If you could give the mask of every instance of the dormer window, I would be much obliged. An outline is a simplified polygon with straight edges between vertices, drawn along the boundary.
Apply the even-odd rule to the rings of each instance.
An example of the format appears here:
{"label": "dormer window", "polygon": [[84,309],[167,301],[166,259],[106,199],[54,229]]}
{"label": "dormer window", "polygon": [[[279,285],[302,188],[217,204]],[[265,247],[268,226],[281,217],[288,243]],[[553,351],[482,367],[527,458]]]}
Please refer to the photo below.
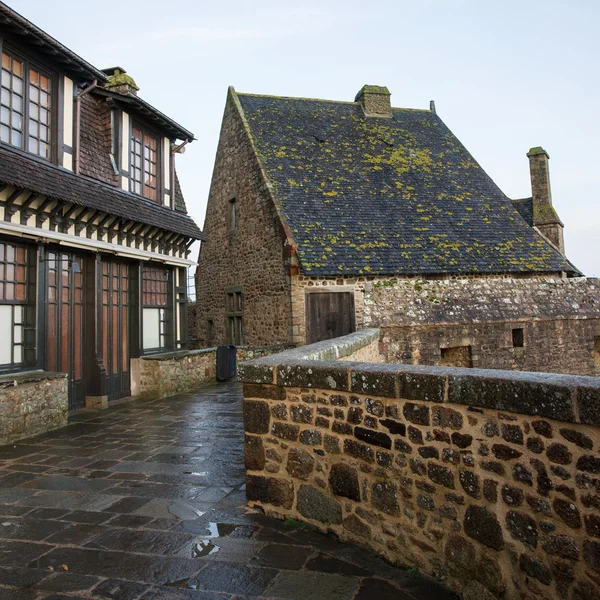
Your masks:
{"label": "dormer window", "polygon": [[3,50],[2,60],[0,111],[0,141],[22,149],[47,159],[50,159],[51,125],[51,109],[52,79],[25,60]]}
{"label": "dormer window", "polygon": [[130,188],[132,192],[154,201],[158,201],[158,142],[156,137],[139,127],[133,126],[132,130],[131,153],[131,164],[130,168],[131,180]]}

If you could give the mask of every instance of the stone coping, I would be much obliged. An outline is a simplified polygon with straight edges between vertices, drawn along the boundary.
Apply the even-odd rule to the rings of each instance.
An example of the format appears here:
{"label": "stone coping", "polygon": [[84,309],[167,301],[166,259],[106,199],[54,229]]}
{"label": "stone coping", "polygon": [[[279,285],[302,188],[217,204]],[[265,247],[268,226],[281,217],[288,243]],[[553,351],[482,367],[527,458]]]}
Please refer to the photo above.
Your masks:
{"label": "stone coping", "polygon": [[365,329],[337,338],[289,349],[282,352],[265,357],[253,360],[243,364],[277,365],[284,361],[305,361],[309,360],[326,361],[335,361],[350,355],[364,347],[379,339],[380,332],[379,329],[373,328],[371,329]]}
{"label": "stone coping", "polygon": [[181,360],[187,357],[214,352],[218,349],[215,347],[210,348],[206,348],[195,350],[183,350],[147,355],[139,357],[143,360],[167,361],[170,360]]}
{"label": "stone coping", "polygon": [[44,370],[35,370],[33,371],[27,371],[0,375],[0,388],[5,388],[14,387],[28,383],[57,379],[67,378],[68,374],[64,373],[43,371]]}
{"label": "stone coping", "polygon": [[274,384],[278,386],[346,391],[374,396],[430,402],[469,405],[473,411],[484,408],[500,410],[596,426],[600,426],[600,378],[596,377],[499,370],[352,362],[313,359],[317,356],[331,356],[331,346],[341,349],[350,347],[357,334],[364,334],[363,341],[377,338],[379,330],[364,330],[356,334],[242,363],[238,367],[238,378],[246,384]]}

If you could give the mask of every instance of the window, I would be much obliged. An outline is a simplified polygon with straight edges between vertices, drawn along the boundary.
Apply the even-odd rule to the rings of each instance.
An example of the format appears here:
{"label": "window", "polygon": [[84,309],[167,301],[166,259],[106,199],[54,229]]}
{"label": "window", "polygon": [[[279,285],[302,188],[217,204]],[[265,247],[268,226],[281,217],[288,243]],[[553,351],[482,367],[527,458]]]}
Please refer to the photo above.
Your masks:
{"label": "window", "polygon": [[600,374],[600,336],[594,338],[594,352],[593,350],[594,362],[596,367]]}
{"label": "window", "polygon": [[228,231],[233,231],[237,229],[237,202],[235,197],[230,199],[228,203],[227,212],[227,221]]}
{"label": "window", "polygon": [[214,341],[214,320],[212,319],[208,319],[207,322],[207,345],[211,347]]}
{"label": "window", "polygon": [[237,289],[226,292],[227,329],[227,337],[229,343],[238,346],[243,346],[243,292]]}
{"label": "window", "polygon": [[144,265],[143,272],[143,305],[146,307],[167,306],[168,302],[168,269],[157,266],[148,266]]}
{"label": "window", "polygon": [[0,247],[0,364],[5,365],[21,364],[24,359],[25,327],[25,309],[27,285],[27,249],[23,247],[1,242]]}
{"label": "window", "polygon": [[524,347],[524,332],[523,328],[513,328],[512,331],[512,343],[514,348],[520,348]]}
{"label": "window", "polygon": [[158,201],[158,182],[157,178],[158,166],[158,143],[156,137],[135,126],[132,129],[130,168],[131,184],[131,191],[144,197],[154,201]]}
{"label": "window", "polygon": [[441,355],[440,366],[444,366],[471,368],[473,367],[472,354],[472,346],[459,346],[457,347],[441,348],[440,351]]}
{"label": "window", "polygon": [[172,305],[169,301],[169,268],[153,265],[144,265],[142,275],[143,329],[143,349],[154,349],[165,348],[169,345],[168,340],[169,327]]}
{"label": "window", "polygon": [[28,151],[47,159],[50,159],[51,113],[51,91],[52,81],[50,77],[38,69],[28,65],[26,61],[3,51],[2,58],[1,92],[0,105],[0,141]]}

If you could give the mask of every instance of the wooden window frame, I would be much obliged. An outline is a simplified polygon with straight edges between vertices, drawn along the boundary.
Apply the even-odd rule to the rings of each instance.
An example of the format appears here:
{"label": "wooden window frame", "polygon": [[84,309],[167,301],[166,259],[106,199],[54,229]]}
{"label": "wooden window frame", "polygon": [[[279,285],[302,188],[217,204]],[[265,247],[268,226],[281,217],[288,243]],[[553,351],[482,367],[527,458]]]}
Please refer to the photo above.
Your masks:
{"label": "wooden window frame", "polygon": [[[47,162],[56,162],[56,154],[58,131],[58,107],[59,103],[58,82],[58,77],[57,73],[38,61],[17,50],[12,46],[0,39],[0,53],[9,55],[13,59],[23,63],[23,123],[21,144],[17,145],[7,142],[0,141],[1,144],[11,147]],[[48,157],[40,154],[29,150],[30,126],[30,109],[31,89],[30,72],[33,68],[40,75],[48,78],[50,83],[48,93],[50,99],[49,116],[49,124]],[[1,87],[2,76],[0,72],[0,85]],[[38,137],[34,138],[39,141]]]}
{"label": "wooden window frame", "polygon": [[[34,246],[16,242],[7,238],[0,238],[0,245],[4,246],[4,251],[1,255],[0,270],[2,277],[0,281],[0,305],[12,307],[10,328],[11,334],[11,362],[0,364],[0,374],[30,369],[34,366],[35,358],[35,336],[36,327],[35,320],[36,280],[35,271],[37,264],[37,254]],[[10,299],[4,298],[7,283],[15,286],[14,298]],[[7,260],[6,246],[14,247],[15,260]],[[7,265],[12,266],[16,276],[10,280],[6,279]],[[25,253],[23,262],[19,262],[17,249],[23,249]],[[23,294],[22,298],[17,298],[17,285],[23,285]],[[20,347],[21,360],[15,361],[15,347]],[[16,327],[21,327],[20,341],[15,341]],[[16,275],[19,269],[23,270],[24,277],[18,282]]]}
{"label": "wooden window frame", "polygon": [[[162,138],[155,130],[144,125],[137,121],[132,121],[130,126],[129,137],[129,186],[130,192],[147,200],[163,206],[162,179],[162,146],[161,142]],[[155,198],[146,195],[145,175],[144,142],[144,137],[150,137],[155,141],[156,145],[155,157],[156,171],[154,193],[155,191]],[[142,137],[141,172],[141,181],[137,181],[134,177],[133,168],[134,170],[135,142],[134,135],[135,131],[139,131]],[[136,191],[135,186],[138,182],[141,188],[141,192]]]}
{"label": "wooden window frame", "polygon": [[244,310],[244,304],[245,300],[242,286],[233,286],[225,289],[225,319],[227,342],[236,346],[243,346],[245,337],[243,316]]}
{"label": "wooden window frame", "polygon": [[[174,330],[176,322],[174,292],[176,272],[174,268],[155,262],[147,262],[142,264],[140,276],[141,278],[140,295],[141,301],[141,308],[140,312],[143,316],[144,309],[159,309],[159,346],[151,348],[144,348],[142,343],[142,351],[144,355],[162,352],[169,350],[174,349],[178,342],[177,338],[177,334]],[[145,272],[150,269],[155,270],[160,270],[166,272],[165,287],[165,291],[155,291],[153,290],[145,291],[145,286],[146,282],[163,282],[158,279],[145,277]],[[148,303],[146,294],[158,295],[164,297],[165,303]]]}

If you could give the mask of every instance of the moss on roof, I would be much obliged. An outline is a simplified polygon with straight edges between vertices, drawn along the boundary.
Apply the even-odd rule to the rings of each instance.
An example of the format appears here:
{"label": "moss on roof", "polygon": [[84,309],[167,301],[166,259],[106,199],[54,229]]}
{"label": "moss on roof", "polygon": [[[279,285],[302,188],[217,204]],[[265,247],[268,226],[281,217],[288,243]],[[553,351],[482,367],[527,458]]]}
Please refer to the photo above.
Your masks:
{"label": "moss on roof", "polygon": [[303,272],[311,275],[368,274],[487,273],[576,271],[570,263],[527,224],[512,204],[436,114],[426,110],[392,109],[392,118],[365,117],[359,104],[244,94],[238,94],[258,154],[272,183],[278,200],[295,238]]}

